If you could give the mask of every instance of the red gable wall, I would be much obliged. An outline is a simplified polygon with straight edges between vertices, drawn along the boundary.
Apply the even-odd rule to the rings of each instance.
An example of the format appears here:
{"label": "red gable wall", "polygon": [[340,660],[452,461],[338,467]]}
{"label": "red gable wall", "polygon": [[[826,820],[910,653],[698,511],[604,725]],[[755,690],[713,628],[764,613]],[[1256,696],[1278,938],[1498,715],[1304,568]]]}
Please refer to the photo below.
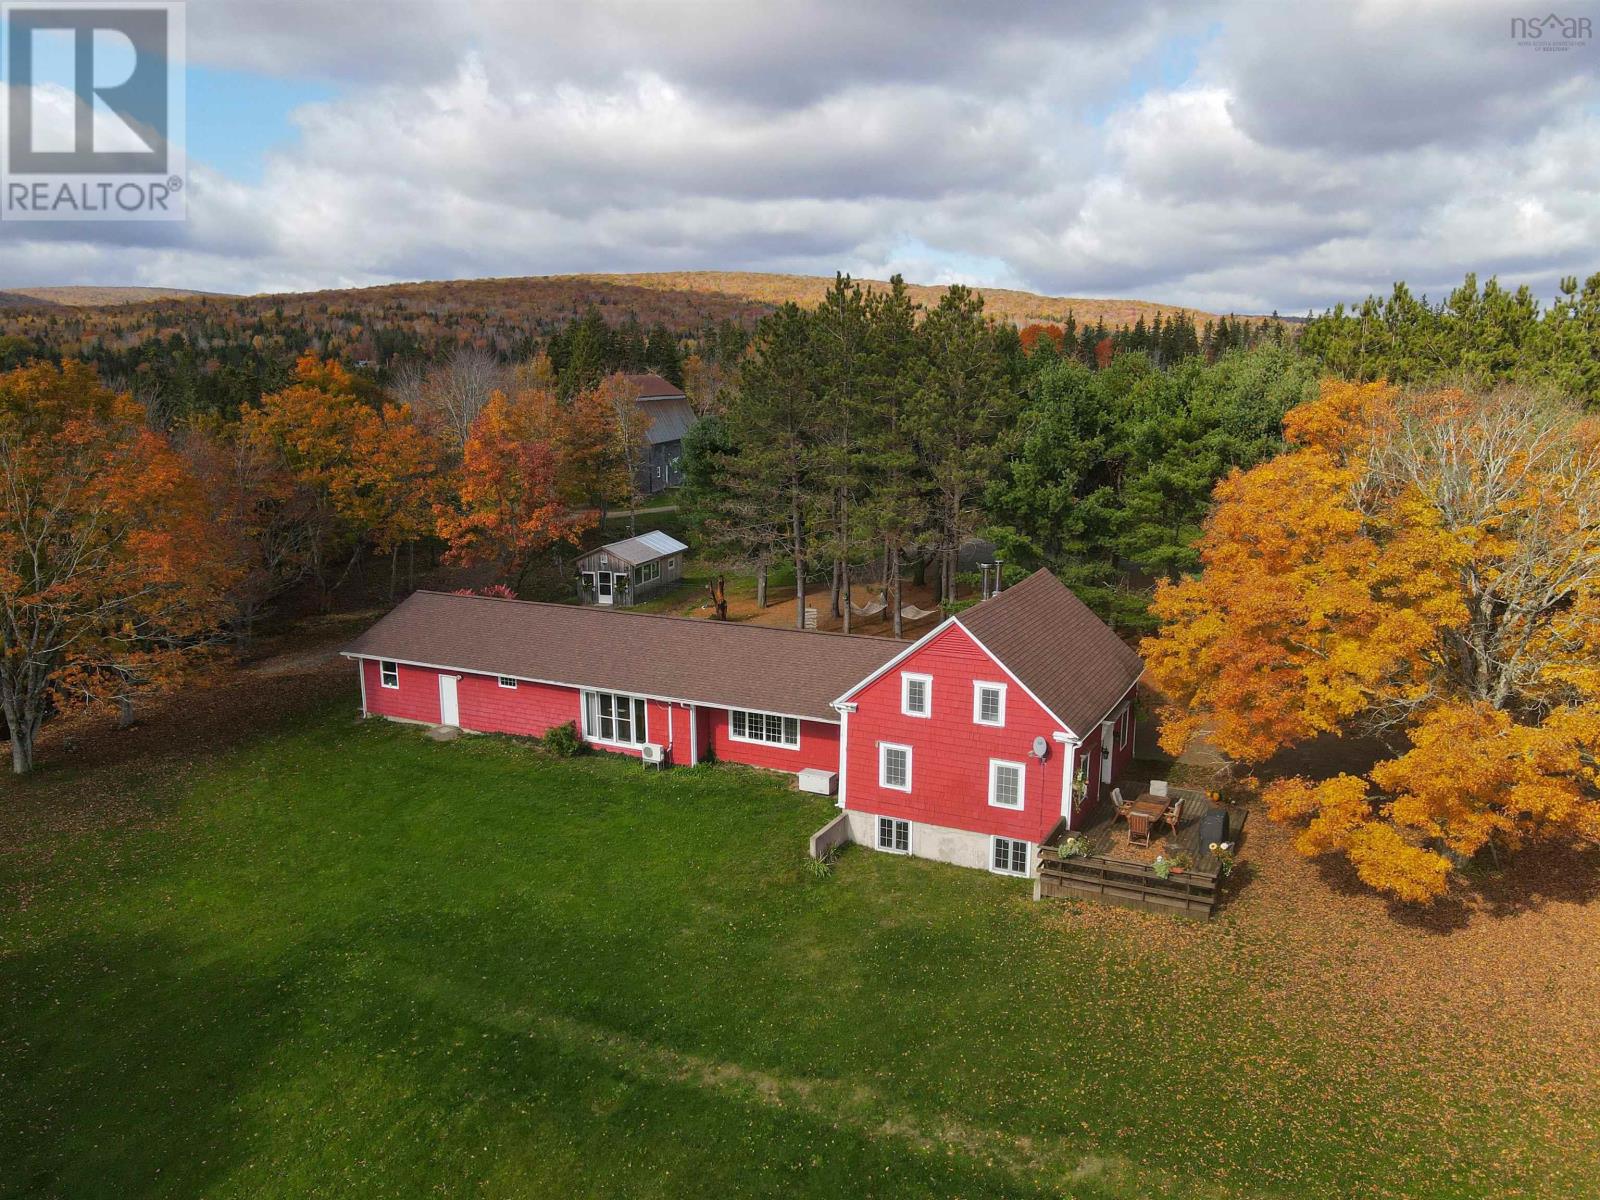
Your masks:
{"label": "red gable wall", "polygon": [[[958,625],[952,625],[851,698],[858,708],[848,718],[846,808],[1034,842],[1040,842],[1061,819],[1064,748],[1051,737],[1061,726]],[[1023,807],[1020,811],[991,807],[988,802],[988,776],[991,757],[1027,765]],[[911,792],[880,788],[878,746],[882,741],[913,746]],[[977,725],[973,720],[973,684],[978,680],[1006,684],[1005,728]],[[903,672],[933,676],[931,717],[925,719],[901,714],[901,676]],[[1045,762],[1029,757],[1033,740],[1042,735],[1051,746]]]}

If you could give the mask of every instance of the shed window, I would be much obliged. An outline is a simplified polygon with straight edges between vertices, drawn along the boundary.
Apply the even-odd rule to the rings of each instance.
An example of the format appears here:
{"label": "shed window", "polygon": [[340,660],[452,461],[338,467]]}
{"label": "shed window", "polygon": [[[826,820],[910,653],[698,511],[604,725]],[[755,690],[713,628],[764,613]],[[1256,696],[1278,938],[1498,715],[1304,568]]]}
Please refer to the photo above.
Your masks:
{"label": "shed window", "polygon": [[902,673],[902,713],[906,715],[926,718],[931,716],[931,701],[932,677],[924,674]]}
{"label": "shed window", "polygon": [[498,676],[498,686],[503,689],[514,690],[519,686],[516,677]]}
{"label": "shed window", "polygon": [[660,560],[642,564],[634,569],[634,580],[637,585],[655,581],[660,578]]}
{"label": "shed window", "polygon": [[799,746],[799,723],[797,718],[753,711],[733,710],[730,714],[730,738],[735,741],[762,743],[794,748]]}
{"label": "shed window", "polygon": [[992,852],[991,869],[997,873],[1025,876],[1028,874],[1028,843],[1021,840],[995,836],[992,841]]}
{"label": "shed window", "polygon": [[380,680],[382,688],[395,689],[399,688],[398,668],[397,663],[390,661],[380,661]]}

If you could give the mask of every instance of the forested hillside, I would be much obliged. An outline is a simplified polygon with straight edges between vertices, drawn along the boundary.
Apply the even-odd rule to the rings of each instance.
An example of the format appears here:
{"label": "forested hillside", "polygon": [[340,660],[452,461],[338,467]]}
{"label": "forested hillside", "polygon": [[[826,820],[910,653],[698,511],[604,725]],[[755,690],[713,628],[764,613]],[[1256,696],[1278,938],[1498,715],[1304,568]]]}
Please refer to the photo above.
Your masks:
{"label": "forested hillside", "polygon": [[[666,359],[693,357],[726,371],[758,320],[786,301],[814,304],[830,285],[829,279],[696,271],[680,275],[536,277],[402,284],[371,288],[243,297],[158,292],[148,302],[130,303],[132,289],[26,289],[0,295],[0,369],[34,359],[89,361],[107,381],[130,390],[175,420],[200,412],[231,418],[241,407],[286,384],[297,359],[305,353],[337,360],[386,386],[466,353],[505,365],[526,361],[544,349],[563,370],[568,339],[584,382],[594,382],[594,371],[654,369],[679,379]],[[1123,345],[1171,358],[1210,349],[1209,327],[1220,331],[1220,345],[1233,344],[1264,323],[1217,318],[1192,310],[1134,301],[1076,300],[991,289],[983,291],[988,315],[1016,325],[1045,321],[1079,342],[1085,356],[1115,334]],[[908,287],[913,302],[935,305],[941,288]],[[85,306],[98,293],[115,303]]]}

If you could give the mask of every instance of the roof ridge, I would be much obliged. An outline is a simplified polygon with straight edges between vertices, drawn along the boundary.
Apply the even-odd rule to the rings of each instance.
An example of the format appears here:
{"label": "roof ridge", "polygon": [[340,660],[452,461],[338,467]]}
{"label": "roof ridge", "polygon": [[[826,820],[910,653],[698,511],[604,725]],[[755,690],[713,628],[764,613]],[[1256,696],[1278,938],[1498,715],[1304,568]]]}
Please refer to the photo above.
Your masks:
{"label": "roof ridge", "polygon": [[[899,639],[839,631],[808,630],[753,624],[748,621],[711,621],[706,619],[662,613],[635,612],[625,607],[611,606],[608,611],[614,614],[635,618],[707,625],[712,627],[749,629],[781,634],[806,634],[838,639],[843,638],[894,645],[907,643],[907,639]],[[434,589],[418,588],[412,593],[464,600],[483,600],[506,604],[579,612],[600,612],[600,606],[567,604],[557,602],[524,600],[512,597],[484,596],[475,593],[466,595]]]}

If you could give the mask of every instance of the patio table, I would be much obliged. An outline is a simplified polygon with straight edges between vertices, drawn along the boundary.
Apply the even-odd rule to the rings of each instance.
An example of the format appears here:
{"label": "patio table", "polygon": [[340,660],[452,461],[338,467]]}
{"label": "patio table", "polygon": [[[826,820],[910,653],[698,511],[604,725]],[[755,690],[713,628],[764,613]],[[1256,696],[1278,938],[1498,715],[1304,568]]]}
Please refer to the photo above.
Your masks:
{"label": "patio table", "polygon": [[1149,845],[1152,826],[1166,811],[1171,801],[1167,798],[1147,793],[1141,795],[1126,809],[1129,831],[1129,843]]}

